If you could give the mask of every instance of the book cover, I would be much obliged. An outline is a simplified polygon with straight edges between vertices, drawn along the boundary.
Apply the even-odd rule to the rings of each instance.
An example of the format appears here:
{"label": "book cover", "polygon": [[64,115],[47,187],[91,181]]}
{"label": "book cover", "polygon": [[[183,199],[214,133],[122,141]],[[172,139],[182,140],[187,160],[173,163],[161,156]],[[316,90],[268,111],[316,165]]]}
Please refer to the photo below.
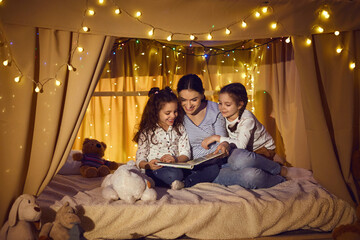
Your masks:
{"label": "book cover", "polygon": [[186,162],[172,163],[158,162],[157,164],[162,166],[171,167],[182,168],[189,169],[193,169],[194,167],[195,166],[207,161],[217,158],[223,155],[223,153],[219,153],[215,154],[214,153],[210,153],[210,154],[204,156],[196,159],[190,160]]}

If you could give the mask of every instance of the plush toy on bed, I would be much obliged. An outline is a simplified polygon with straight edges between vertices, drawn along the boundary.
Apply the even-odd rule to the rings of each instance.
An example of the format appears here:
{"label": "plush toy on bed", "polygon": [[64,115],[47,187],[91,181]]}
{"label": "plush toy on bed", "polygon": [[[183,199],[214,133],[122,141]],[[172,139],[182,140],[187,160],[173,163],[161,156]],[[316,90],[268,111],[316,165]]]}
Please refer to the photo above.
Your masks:
{"label": "plush toy on bed", "polygon": [[142,173],[135,165],[135,161],[130,161],[126,164],[121,166],[112,174],[107,175],[101,184],[102,190],[102,195],[105,199],[112,200],[118,200],[119,198],[129,203],[133,203],[137,200],[149,201],[156,200],[157,196],[156,191],[151,187],[155,186],[154,181],[149,177]]}
{"label": "plush toy on bed", "polygon": [[1,230],[0,235],[0,239],[3,240],[33,239],[37,239],[37,237],[36,228],[40,226],[41,209],[36,203],[36,199],[33,195],[27,194],[23,194],[16,199],[12,206],[10,210],[8,221],[4,225]]}
{"label": "plush toy on bed", "polygon": [[69,204],[69,202],[65,202],[65,204],[58,210],[56,214],[55,221],[46,223],[42,228],[39,235],[39,240],[46,240],[50,239],[57,240],[70,240],[68,239],[77,240],[81,240],[85,239],[83,236],[83,232],[84,232],[80,226],[80,218],[76,215],[75,211]]}
{"label": "plush toy on bed", "polygon": [[333,230],[332,235],[333,239],[336,240],[359,240],[360,238],[360,205],[358,205],[356,210],[357,220],[354,224],[341,225]]}
{"label": "plush toy on bed", "polygon": [[82,163],[80,168],[80,172],[83,177],[91,178],[96,177],[103,177],[109,174],[111,170],[117,169],[118,165],[116,162],[108,161],[103,158],[106,147],[107,147],[105,143],[94,139],[85,138],[82,149],[82,153],[74,153],[72,158],[76,161],[81,161]]}

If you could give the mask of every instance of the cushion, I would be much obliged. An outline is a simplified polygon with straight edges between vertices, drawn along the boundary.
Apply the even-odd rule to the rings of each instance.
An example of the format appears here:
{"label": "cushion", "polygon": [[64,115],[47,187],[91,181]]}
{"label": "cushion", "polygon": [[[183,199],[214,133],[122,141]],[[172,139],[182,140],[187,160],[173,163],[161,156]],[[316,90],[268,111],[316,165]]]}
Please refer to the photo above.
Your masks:
{"label": "cushion", "polygon": [[72,157],[73,154],[76,153],[81,153],[81,151],[77,150],[71,150],[65,163],[61,169],[59,170],[58,174],[65,175],[80,175],[80,171],[81,161],[74,161]]}

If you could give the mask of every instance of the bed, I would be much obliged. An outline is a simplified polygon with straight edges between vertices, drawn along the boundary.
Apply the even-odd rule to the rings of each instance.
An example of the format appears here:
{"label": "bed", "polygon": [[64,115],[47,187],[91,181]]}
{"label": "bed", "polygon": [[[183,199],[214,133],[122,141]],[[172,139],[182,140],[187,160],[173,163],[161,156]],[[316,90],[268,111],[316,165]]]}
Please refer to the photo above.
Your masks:
{"label": "bed", "polygon": [[43,222],[53,221],[57,209],[67,201],[77,210],[82,222],[82,226],[85,231],[84,236],[88,239],[127,239],[147,237],[147,238],[172,239],[184,237],[199,239],[235,239],[274,235],[284,232],[302,229],[323,232],[329,232],[339,225],[352,223],[356,220],[355,211],[348,203],[338,198],[319,185],[312,176],[308,175],[284,182],[268,189],[248,190],[236,185],[227,187],[213,183],[200,183],[190,188],[175,190],[155,187],[158,196],[156,201],[148,202],[138,201],[133,204],[126,203],[122,200],[114,201],[105,200],[101,194],[101,183],[104,178],[84,178],[80,175],[69,172],[59,172],[51,181],[38,198],[38,202],[43,212],[42,217]]}

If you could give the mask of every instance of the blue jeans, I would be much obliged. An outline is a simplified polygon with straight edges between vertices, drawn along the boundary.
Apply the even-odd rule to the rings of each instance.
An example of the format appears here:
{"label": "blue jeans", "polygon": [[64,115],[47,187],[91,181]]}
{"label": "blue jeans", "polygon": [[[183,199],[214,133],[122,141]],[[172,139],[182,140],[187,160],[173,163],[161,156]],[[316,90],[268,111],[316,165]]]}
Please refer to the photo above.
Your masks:
{"label": "blue jeans", "polygon": [[277,163],[266,158],[261,155],[242,149],[234,149],[228,158],[228,163],[222,165],[218,177],[213,181],[216,183],[228,186],[229,185],[239,185],[245,188],[253,189],[260,188],[268,188],[276,185],[286,180],[280,175],[281,166]]}
{"label": "blue jeans", "polygon": [[170,187],[172,182],[176,180],[183,181],[185,186],[186,187],[190,187],[198,183],[203,182],[211,182],[218,176],[220,169],[217,164],[213,164],[207,165],[198,166],[191,170],[169,167],[163,167],[157,170],[146,170],[146,175],[150,177],[155,181],[155,185],[161,187]]}

